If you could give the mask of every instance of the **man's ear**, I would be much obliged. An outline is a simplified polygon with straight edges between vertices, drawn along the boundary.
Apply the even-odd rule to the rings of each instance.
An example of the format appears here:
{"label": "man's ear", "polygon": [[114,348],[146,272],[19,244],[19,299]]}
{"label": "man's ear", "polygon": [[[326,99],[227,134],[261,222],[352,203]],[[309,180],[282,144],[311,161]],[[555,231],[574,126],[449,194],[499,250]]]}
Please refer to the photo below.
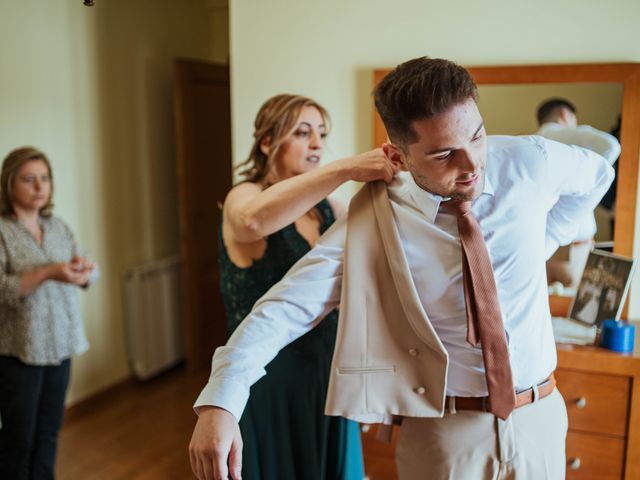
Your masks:
{"label": "man's ear", "polygon": [[264,155],[268,157],[270,152],[270,148],[271,140],[272,140],[271,136],[265,136],[261,141],[259,146],[260,150]]}
{"label": "man's ear", "polygon": [[389,143],[384,143],[382,146],[383,151],[389,160],[396,166],[399,171],[406,171],[408,170],[405,163],[405,156],[401,149],[397,146],[393,144]]}
{"label": "man's ear", "polygon": [[564,124],[573,127],[577,126],[577,117],[571,110],[567,108],[563,108],[561,113],[561,117],[563,121]]}

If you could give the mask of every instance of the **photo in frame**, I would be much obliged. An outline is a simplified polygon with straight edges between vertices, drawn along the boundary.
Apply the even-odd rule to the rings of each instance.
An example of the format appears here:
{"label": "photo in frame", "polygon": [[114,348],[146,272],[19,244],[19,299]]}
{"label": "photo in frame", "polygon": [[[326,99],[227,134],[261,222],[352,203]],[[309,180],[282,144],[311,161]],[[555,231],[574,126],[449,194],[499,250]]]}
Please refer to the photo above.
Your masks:
{"label": "photo in frame", "polygon": [[599,250],[594,250],[590,252],[571,307],[569,317],[583,324],[591,326],[597,326],[607,319],[619,319],[629,288],[636,263],[634,259]]}

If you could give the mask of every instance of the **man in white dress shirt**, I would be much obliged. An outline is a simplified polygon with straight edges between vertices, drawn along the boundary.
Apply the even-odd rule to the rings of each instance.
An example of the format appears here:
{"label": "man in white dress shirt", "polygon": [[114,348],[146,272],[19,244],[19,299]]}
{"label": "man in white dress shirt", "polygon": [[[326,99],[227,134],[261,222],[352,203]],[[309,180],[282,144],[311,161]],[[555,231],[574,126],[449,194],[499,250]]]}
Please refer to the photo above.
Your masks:
{"label": "man in white dress shirt", "polygon": [[[557,360],[551,326],[544,263],[550,254],[577,235],[576,219],[593,209],[613,179],[612,167],[596,153],[535,137],[487,137],[476,103],[477,88],[467,71],[450,61],[423,57],[400,64],[375,88],[376,105],[392,142],[383,147],[389,159],[403,171],[387,187],[365,186],[364,192],[376,198],[370,211],[367,198],[358,193],[347,217],[341,218],[318,242],[257,304],[226,345],[214,354],[211,378],[194,405],[199,416],[189,449],[193,471],[200,479],[240,478],[242,444],[237,423],[253,383],[264,374],[264,367],[281,348],[314,327],[325,314],[343,302],[327,409],[329,413],[374,421],[367,411],[404,415],[395,458],[401,480],[522,478],[536,480],[565,478],[566,409],[552,376]],[[516,408],[502,417],[493,413],[482,346],[468,342],[469,321],[463,285],[463,262],[457,218],[446,207],[449,200],[472,203],[471,214],[477,220],[495,279],[503,339],[507,346]],[[352,259],[369,247],[352,239],[372,222],[357,223],[361,209],[373,212],[385,239],[398,240],[380,247],[393,262],[375,258],[370,268],[388,268],[393,278],[375,282]],[[391,325],[390,335],[371,338],[375,325],[366,324],[367,353],[386,349],[406,356],[389,366],[351,368],[341,360],[362,343],[357,334],[349,337],[350,328],[370,318]],[[407,364],[437,371],[442,379],[403,390],[396,386],[414,377]],[[366,310],[364,315],[349,316],[355,301],[369,306],[377,302],[385,315]],[[398,291],[396,275],[407,271],[409,293]],[[416,348],[405,349],[410,330],[404,323],[406,319],[416,333]],[[373,392],[381,384],[376,398],[367,397],[361,406],[359,391]],[[387,311],[390,305],[402,305],[402,311]],[[386,390],[402,390],[386,399]]]}
{"label": "man in white dress shirt", "polygon": [[[569,145],[574,145],[589,149],[603,156],[612,165],[617,161],[621,150],[618,140],[613,135],[587,125],[578,125],[577,109],[569,100],[562,98],[551,98],[543,102],[538,108],[536,114],[539,126],[537,135]],[[577,236],[571,245],[560,248],[547,262],[547,271],[549,284],[559,280],[564,286],[576,287],[582,274],[597,226],[593,211],[589,213],[582,222]]]}

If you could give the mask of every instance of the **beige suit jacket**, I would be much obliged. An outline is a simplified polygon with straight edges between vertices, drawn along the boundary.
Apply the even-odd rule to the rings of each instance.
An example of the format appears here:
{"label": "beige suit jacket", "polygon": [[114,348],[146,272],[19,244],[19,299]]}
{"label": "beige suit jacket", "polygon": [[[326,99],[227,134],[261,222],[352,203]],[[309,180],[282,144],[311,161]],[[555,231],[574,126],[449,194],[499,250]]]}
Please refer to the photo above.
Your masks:
{"label": "beige suit jacket", "polygon": [[442,417],[444,412],[448,355],[421,304],[413,282],[393,216],[386,186],[383,182],[367,183],[353,199],[349,207],[339,325],[326,405],[326,414],[343,416],[364,423],[390,423],[392,416],[427,417]]}

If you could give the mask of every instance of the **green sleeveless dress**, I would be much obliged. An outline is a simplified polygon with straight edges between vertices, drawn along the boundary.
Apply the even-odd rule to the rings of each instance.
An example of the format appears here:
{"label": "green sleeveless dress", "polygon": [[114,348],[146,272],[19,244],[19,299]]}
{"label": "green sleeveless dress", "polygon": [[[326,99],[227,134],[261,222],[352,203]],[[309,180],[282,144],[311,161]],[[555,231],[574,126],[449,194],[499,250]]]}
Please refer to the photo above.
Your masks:
{"label": "green sleeveless dress", "polygon": [[[317,327],[283,349],[266,367],[266,375],[251,387],[250,397],[240,422],[240,427],[244,444],[242,479],[247,480],[362,480],[364,476],[359,428],[356,423],[340,417],[324,416],[324,409],[337,326],[337,311],[332,311]],[[308,243],[292,224],[268,237],[265,255],[247,268],[239,268],[231,262],[219,232],[219,260],[222,294],[228,319],[229,335],[250,311],[255,302],[273,285],[279,281],[295,262],[311,249]],[[336,220],[328,201],[323,200],[316,207],[321,219],[320,233],[324,232]]]}

